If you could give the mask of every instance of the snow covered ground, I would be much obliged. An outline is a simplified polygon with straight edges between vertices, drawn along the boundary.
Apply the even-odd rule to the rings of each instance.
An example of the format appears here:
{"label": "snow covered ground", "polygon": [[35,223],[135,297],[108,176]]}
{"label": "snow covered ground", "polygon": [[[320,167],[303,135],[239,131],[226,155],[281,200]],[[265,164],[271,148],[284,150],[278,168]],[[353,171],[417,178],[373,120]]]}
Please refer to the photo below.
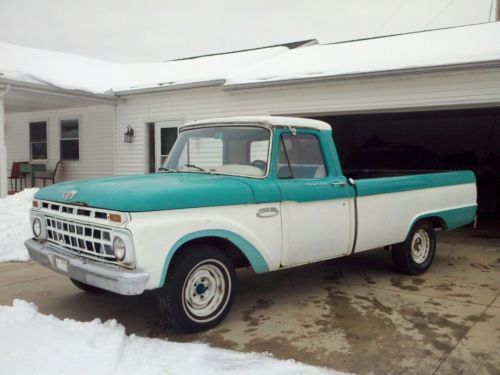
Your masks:
{"label": "snow covered ground", "polygon": [[24,241],[32,236],[29,218],[29,211],[32,205],[33,196],[38,189],[32,188],[23,191],[0,200],[0,262],[15,261],[26,261],[29,259],[27,251],[24,245]]}
{"label": "snow covered ground", "polygon": [[61,320],[53,316],[39,313],[35,305],[22,300],[14,300],[12,306],[0,306],[0,373],[9,374],[94,374],[219,374],[226,373],[249,374],[340,374],[331,370],[303,365],[290,360],[286,361],[277,360],[261,354],[238,352],[214,348],[198,343],[178,343],[155,339],[126,335],[124,327],[114,320],[103,322],[97,319],[90,322],[80,322],[69,319]]}

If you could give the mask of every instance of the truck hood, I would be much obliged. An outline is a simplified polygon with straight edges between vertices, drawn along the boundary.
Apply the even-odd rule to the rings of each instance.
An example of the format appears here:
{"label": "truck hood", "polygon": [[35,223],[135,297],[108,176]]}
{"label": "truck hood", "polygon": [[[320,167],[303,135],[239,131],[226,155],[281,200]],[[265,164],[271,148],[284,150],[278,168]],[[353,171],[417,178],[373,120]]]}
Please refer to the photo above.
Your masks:
{"label": "truck hood", "polygon": [[155,174],[124,176],[64,182],[49,186],[38,191],[35,196],[36,199],[65,203],[126,212],[135,212],[231,205],[255,203],[251,187],[241,178],[201,173],[160,173]]}

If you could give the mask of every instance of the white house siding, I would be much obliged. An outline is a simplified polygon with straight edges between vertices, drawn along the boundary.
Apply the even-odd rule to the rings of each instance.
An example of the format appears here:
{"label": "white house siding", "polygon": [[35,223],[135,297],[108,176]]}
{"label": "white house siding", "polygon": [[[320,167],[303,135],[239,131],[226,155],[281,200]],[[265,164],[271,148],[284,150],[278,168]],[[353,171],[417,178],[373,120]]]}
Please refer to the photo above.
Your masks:
{"label": "white house siding", "polygon": [[53,169],[60,158],[60,126],[59,121],[63,119],[76,118],[80,119],[80,161],[65,161],[55,180],[66,180],[90,178],[95,177],[108,176],[113,174],[113,137],[115,118],[115,106],[95,106],[90,107],[10,114],[6,116],[6,141],[8,153],[8,165],[10,170],[13,161],[30,161],[29,122],[36,121],[48,121],[48,161],[40,161],[41,164],[46,164],[48,169]]}
{"label": "white house siding", "polygon": [[[126,102],[117,105],[115,140],[116,144],[115,174],[144,173],[147,169],[147,140],[146,123],[169,120],[187,120],[238,115],[282,114],[321,114],[398,111],[440,108],[449,108],[500,105],[500,69],[485,69],[483,70],[467,70],[445,73],[432,73],[330,81],[326,80],[315,82],[282,86],[236,90],[225,90],[220,86],[130,96],[126,96]],[[123,134],[127,125],[131,125],[135,131],[134,143],[129,144],[123,143]]]}

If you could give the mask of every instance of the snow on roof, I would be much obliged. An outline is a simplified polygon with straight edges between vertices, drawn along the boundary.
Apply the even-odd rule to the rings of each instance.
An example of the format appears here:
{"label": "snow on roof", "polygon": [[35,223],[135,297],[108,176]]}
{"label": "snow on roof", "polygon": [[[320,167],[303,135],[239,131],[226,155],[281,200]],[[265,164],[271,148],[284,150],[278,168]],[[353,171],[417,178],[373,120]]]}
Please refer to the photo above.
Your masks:
{"label": "snow on roof", "polygon": [[228,73],[237,71],[242,68],[250,66],[259,61],[288,51],[288,47],[280,46],[215,55],[183,60],[154,63],[134,64],[127,64],[113,63],[71,54],[43,50],[19,46],[0,42],[0,77],[24,82],[48,84],[65,89],[80,90],[95,93],[109,93],[124,90],[129,90],[147,87],[157,87],[215,80],[223,80]]}
{"label": "snow on roof", "polygon": [[331,130],[331,126],[323,121],[303,118],[280,116],[238,116],[236,117],[212,118],[192,121],[187,123],[184,127],[187,127],[197,125],[205,125],[217,123],[217,124],[226,123],[236,124],[263,123],[273,126],[289,126],[301,128],[311,128],[321,130]]}
{"label": "snow on roof", "polygon": [[0,78],[50,85],[65,89],[80,90],[98,94],[132,92],[136,90],[152,90],[160,88],[217,81],[224,83],[227,88],[284,81],[328,77],[357,75],[453,65],[496,61],[500,60],[500,22],[369,39],[335,44],[306,46],[302,44],[300,49],[283,45],[251,50],[156,63],[132,64],[113,63],[71,54],[29,48],[0,42]]}
{"label": "snow on roof", "polygon": [[252,84],[301,79],[394,71],[407,69],[492,61],[500,59],[500,22],[423,32],[326,45],[318,45],[292,50],[286,53],[262,61],[228,76],[225,86]]}

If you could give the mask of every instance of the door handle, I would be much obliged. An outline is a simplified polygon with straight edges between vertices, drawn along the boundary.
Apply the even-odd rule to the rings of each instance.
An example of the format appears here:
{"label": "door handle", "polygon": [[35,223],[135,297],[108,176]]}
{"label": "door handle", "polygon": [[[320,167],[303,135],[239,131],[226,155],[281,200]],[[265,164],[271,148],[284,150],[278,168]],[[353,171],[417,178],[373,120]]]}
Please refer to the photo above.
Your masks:
{"label": "door handle", "polygon": [[279,210],[277,208],[273,207],[265,207],[267,208],[262,208],[257,211],[257,217],[263,218],[267,218],[275,216],[279,214]]}
{"label": "door handle", "polygon": [[328,185],[328,182],[309,182],[305,183],[305,186],[324,186]]}
{"label": "door handle", "polygon": [[346,186],[346,182],[342,181],[335,181],[330,184],[334,187],[342,187]]}

